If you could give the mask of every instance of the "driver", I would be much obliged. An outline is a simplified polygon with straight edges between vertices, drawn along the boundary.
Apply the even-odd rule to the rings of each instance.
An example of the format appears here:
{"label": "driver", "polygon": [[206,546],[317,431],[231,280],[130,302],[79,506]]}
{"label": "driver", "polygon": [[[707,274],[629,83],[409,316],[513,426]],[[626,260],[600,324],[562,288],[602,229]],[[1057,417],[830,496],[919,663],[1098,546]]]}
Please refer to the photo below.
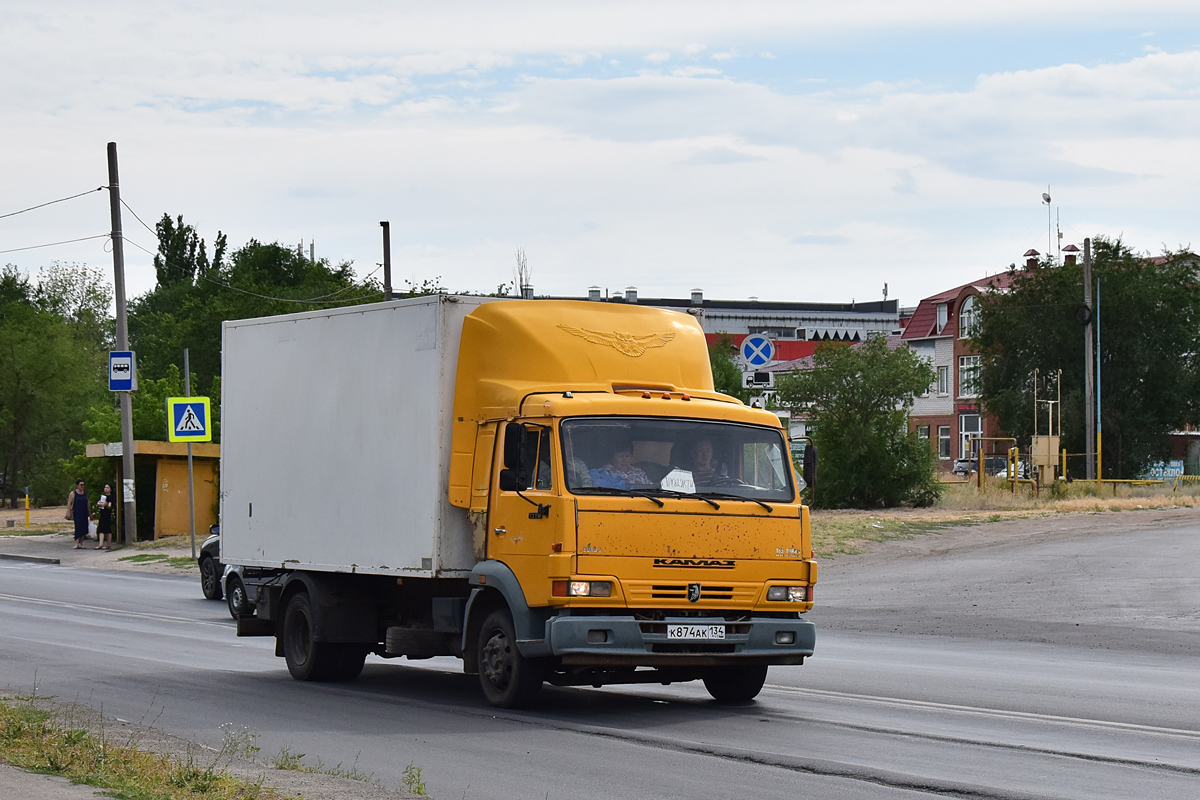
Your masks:
{"label": "driver", "polygon": [[688,449],[689,467],[696,483],[712,483],[716,478],[724,476],[724,470],[714,459],[714,447],[711,439],[706,437],[693,441]]}

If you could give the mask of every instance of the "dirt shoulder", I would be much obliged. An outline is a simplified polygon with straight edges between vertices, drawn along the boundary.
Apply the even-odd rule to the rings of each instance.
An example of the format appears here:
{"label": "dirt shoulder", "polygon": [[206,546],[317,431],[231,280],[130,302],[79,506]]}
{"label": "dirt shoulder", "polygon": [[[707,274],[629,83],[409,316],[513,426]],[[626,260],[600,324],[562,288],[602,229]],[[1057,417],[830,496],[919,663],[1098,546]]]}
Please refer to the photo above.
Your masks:
{"label": "dirt shoulder", "polygon": [[813,511],[814,539],[821,527],[861,530],[862,536],[844,538],[845,549],[818,556],[822,569],[850,570],[867,568],[881,561],[919,558],[985,548],[1010,547],[1068,539],[1105,532],[1144,530],[1170,525],[1200,525],[1200,507],[1139,507],[1127,510],[971,512],[967,513],[933,509],[912,509],[877,513],[857,511]]}

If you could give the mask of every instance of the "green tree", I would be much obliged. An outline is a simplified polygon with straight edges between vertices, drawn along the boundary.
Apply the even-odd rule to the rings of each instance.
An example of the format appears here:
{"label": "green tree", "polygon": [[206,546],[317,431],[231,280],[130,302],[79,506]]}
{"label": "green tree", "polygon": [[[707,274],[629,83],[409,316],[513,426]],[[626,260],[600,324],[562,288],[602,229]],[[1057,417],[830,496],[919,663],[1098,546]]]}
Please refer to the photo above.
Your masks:
{"label": "green tree", "polygon": [[817,421],[814,437],[820,456],[815,502],[818,506],[871,508],[931,504],[938,496],[941,487],[936,476],[936,456],[927,443],[908,430],[908,413],[915,395],[927,389],[936,376],[930,364],[908,347],[891,348],[884,336],[872,336],[859,345],[824,343],[816,349],[812,370],[791,373],[777,379],[776,401],[785,407],[813,415]]}
{"label": "green tree", "polygon": [[[1200,409],[1195,403],[1200,383],[1200,287],[1197,281],[1197,258],[1187,252],[1168,252],[1158,259],[1136,253],[1119,239],[1096,238],[1092,272],[1100,282],[1100,346],[1104,477],[1136,477],[1149,462],[1170,456],[1169,432],[1198,421]],[[1041,398],[1057,397],[1056,374],[1062,369],[1062,414],[1063,446],[1073,454],[1085,450],[1084,329],[1077,316],[1083,301],[1083,265],[1044,266],[1018,274],[1009,292],[984,295],[974,342],[982,356],[982,403],[1008,433],[1026,442],[1033,433],[1033,370],[1041,376],[1038,394]],[[1044,406],[1038,433],[1047,433]]]}
{"label": "green tree", "polygon": [[10,264],[0,271],[0,403],[0,473],[5,477],[5,493],[13,503],[27,484],[37,500],[61,501],[69,489],[71,477],[62,472],[62,459],[69,454],[71,440],[81,435],[83,420],[89,407],[105,394],[101,384],[111,321],[107,314],[109,298],[95,271],[83,266],[57,264],[42,273],[37,284],[32,284]]}
{"label": "green tree", "polygon": [[750,392],[743,388],[742,377],[742,371],[734,359],[736,348],[729,334],[722,334],[720,341],[708,345],[709,357],[716,391],[737,398],[743,402],[749,402]]}
{"label": "green tree", "polygon": [[174,221],[166,214],[158,224],[159,248],[155,260],[158,282],[153,290],[131,301],[129,321],[132,348],[137,352],[139,374],[155,378],[165,376],[170,365],[182,366],[183,348],[189,349],[191,371],[198,377],[192,386],[194,393],[215,396],[214,384],[220,373],[221,325],[223,321],[326,308],[334,306],[377,301],[382,298],[377,283],[356,283],[350,263],[332,265],[325,259],[311,260],[295,249],[252,240],[227,258],[225,236],[218,232],[212,263],[207,260],[205,242],[180,215]]}

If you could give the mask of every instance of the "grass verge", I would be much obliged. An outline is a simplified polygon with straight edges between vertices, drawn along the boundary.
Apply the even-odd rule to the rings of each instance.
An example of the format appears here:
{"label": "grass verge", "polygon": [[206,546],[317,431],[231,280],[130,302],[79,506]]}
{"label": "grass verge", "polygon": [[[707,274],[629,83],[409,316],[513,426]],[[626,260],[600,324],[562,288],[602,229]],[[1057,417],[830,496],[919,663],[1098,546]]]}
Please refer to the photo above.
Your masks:
{"label": "grass verge", "polygon": [[172,758],[141,751],[130,742],[111,742],[102,730],[98,736],[71,724],[70,720],[61,720],[39,706],[35,697],[0,698],[0,760],[37,773],[63,776],[73,782],[107,790],[107,795],[123,800],[287,800],[297,797],[228,774],[227,766],[240,742],[233,736],[220,751],[188,752],[184,758]]}
{"label": "grass verge", "polygon": [[169,565],[178,569],[189,569],[196,566],[196,562],[188,556],[183,556],[175,557],[160,553],[141,553],[133,555],[120,557],[118,561],[134,563],[164,563]]}

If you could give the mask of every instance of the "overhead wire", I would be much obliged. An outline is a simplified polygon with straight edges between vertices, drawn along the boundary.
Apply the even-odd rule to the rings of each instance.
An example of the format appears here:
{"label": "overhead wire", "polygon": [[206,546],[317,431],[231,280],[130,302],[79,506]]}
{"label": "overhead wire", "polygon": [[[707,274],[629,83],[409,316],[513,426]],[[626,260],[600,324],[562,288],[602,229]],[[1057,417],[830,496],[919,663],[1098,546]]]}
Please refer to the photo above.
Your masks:
{"label": "overhead wire", "polygon": [[16,211],[0,215],[0,219],[11,217],[44,207],[74,199],[108,188],[107,186],[101,186],[94,189],[79,193],[74,195],[43,203]]}
{"label": "overhead wire", "polygon": [[[355,283],[331,293],[307,299],[285,298],[265,295],[237,287],[198,273],[196,277],[218,286],[262,299],[274,300],[282,302],[301,303],[312,303],[324,305],[334,305],[344,303],[352,303],[381,293],[377,291],[371,291],[361,295],[336,301],[329,301],[324,299],[358,288],[366,288]],[[186,267],[172,263],[158,253],[150,250],[123,236],[123,239],[139,249],[159,259],[165,264],[177,270],[182,274],[191,274],[191,270]],[[157,238],[158,231],[150,227],[122,197],[121,203],[145,229]],[[364,283],[383,266],[380,265],[363,279]]]}
{"label": "overhead wire", "polygon": [[109,233],[49,243],[23,247],[0,250],[0,254],[4,254],[22,251],[37,249],[102,238],[111,238]]}
{"label": "overhead wire", "polygon": [[[238,287],[212,278],[206,275],[197,273],[196,278],[233,291],[263,299],[275,301],[304,304],[335,305],[353,303],[380,294],[380,291],[371,291],[354,297],[333,301],[322,300],[352,288],[365,288],[355,284],[337,292],[312,298],[305,298],[301,299],[280,297],[262,294]],[[191,270],[186,267],[174,263],[162,257],[157,253],[141,245],[127,237],[123,237],[124,241],[150,255],[161,259],[163,263],[177,270],[182,274],[191,274]]]}

